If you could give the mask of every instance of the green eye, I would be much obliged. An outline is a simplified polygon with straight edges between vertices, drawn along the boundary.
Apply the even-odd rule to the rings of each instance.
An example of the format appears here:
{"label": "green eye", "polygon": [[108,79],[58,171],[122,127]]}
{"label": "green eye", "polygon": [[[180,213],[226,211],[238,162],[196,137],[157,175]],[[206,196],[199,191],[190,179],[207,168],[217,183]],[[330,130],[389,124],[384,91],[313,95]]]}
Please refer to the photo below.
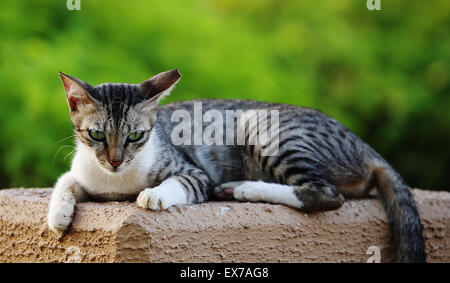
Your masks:
{"label": "green eye", "polygon": [[128,141],[131,142],[135,142],[139,140],[143,137],[143,132],[141,131],[139,132],[135,132],[130,134],[127,138]]}
{"label": "green eye", "polygon": [[88,132],[90,137],[94,140],[97,141],[103,141],[105,140],[105,136],[104,132],[100,131],[90,130]]}

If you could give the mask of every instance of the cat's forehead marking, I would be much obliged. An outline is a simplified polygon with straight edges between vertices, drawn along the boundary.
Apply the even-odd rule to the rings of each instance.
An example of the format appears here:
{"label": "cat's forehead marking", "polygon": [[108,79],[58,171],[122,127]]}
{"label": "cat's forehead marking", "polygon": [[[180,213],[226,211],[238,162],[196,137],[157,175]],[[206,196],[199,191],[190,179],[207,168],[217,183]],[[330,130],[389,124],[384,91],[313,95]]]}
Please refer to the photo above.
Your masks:
{"label": "cat's forehead marking", "polygon": [[104,83],[94,87],[96,93],[95,98],[101,102],[106,105],[110,105],[116,103],[122,103],[129,106],[132,106],[142,101],[140,90],[138,85],[133,84],[119,83]]}
{"label": "cat's forehead marking", "polygon": [[106,115],[110,118],[107,122],[111,122],[116,130],[120,130],[126,120],[131,107],[142,101],[139,86],[131,84],[113,83],[105,83],[95,87],[96,92],[98,99],[104,106],[106,111]]}

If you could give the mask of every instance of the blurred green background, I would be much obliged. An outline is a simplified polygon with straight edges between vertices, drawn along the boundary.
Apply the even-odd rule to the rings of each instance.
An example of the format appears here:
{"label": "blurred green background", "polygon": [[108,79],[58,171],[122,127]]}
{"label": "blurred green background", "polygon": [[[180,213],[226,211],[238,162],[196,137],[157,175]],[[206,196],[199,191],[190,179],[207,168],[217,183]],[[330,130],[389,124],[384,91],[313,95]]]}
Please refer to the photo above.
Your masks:
{"label": "blurred green background", "polygon": [[73,142],[70,138],[72,127],[58,70],[80,78],[94,85],[103,82],[121,82],[138,83],[161,71],[178,68],[183,76],[175,91],[165,102],[198,98],[233,98],[261,100],[301,105],[319,109],[341,121],[378,151],[401,173],[410,185],[427,189],[450,189],[450,155],[450,46],[449,31],[449,0],[415,1],[381,1],[382,11],[368,11],[365,0],[336,1],[264,0],[223,0],[81,1],[81,11],[67,11],[66,1],[37,0],[33,1],[3,0],[0,5],[0,187],[31,187],[52,186],[60,174],[69,169]]}

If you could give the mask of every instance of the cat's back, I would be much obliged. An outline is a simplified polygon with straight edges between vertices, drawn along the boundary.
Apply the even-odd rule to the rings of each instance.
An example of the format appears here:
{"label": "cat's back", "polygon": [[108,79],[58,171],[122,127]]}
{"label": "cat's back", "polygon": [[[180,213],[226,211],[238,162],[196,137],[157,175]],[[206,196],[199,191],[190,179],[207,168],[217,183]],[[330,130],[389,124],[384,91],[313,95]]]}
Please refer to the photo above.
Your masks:
{"label": "cat's back", "polygon": [[[284,112],[288,111],[297,110],[299,114],[304,113],[316,112],[321,113],[320,111],[304,107],[286,104],[274,103],[259,101],[250,100],[230,99],[197,99],[191,100],[179,101],[167,104],[159,107],[158,115],[162,114],[163,115],[168,112],[172,112],[176,110],[183,109],[189,111],[193,111],[195,107],[203,112],[210,110],[217,110],[221,111],[230,110],[239,110],[262,109],[276,109]],[[201,105],[201,108],[198,107]]]}
{"label": "cat's back", "polygon": [[280,125],[286,125],[291,124],[299,126],[304,125],[304,126],[313,124],[317,127],[333,127],[337,130],[341,129],[347,132],[347,129],[337,121],[318,110],[305,107],[287,104],[274,103],[250,100],[204,99],[178,101],[158,107],[158,123],[162,130],[168,134],[172,131],[173,127],[179,123],[179,119],[173,114],[177,111],[186,111],[190,119],[192,124],[199,119],[201,119],[201,123],[204,129],[208,123],[204,120],[205,113],[211,110],[218,111],[222,114],[223,122],[225,128],[228,116],[232,115],[239,116],[239,111],[245,112],[249,110],[260,110],[265,109],[270,116],[272,111],[276,111],[279,117]]}

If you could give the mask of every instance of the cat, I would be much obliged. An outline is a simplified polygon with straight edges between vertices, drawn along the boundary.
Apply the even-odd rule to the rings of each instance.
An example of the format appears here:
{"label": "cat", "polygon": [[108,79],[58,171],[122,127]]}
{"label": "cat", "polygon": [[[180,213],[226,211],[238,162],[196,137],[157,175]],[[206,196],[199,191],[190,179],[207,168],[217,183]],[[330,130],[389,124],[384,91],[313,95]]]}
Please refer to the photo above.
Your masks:
{"label": "cat", "polygon": [[[307,212],[337,209],[343,204],[344,198],[365,197],[375,187],[383,200],[388,212],[399,261],[404,262],[424,262],[426,258],[421,224],[416,207],[408,186],[401,177],[381,156],[343,125],[317,110],[297,106],[244,100],[200,100],[184,101],[158,106],[159,101],[169,94],[181,77],[177,69],[161,73],[139,84],[106,83],[94,86],[72,76],[60,73],[76,137],[76,152],[72,161],[71,169],[57,180],[50,200],[47,225],[56,232],[65,232],[71,224],[76,202],[91,200],[98,201],[136,200],[138,206],[145,209],[162,210],[174,205],[196,204],[213,199],[235,199],[240,201],[263,202],[282,204]],[[192,113],[197,102],[202,104],[202,114],[212,109],[224,113],[228,110],[272,109],[279,112],[277,154],[262,155],[263,146],[250,143],[249,128],[245,133],[245,143],[234,145],[174,145],[172,134],[176,123],[172,122],[172,114],[179,109]],[[237,124],[236,128],[243,125],[249,127],[249,123]]]}

